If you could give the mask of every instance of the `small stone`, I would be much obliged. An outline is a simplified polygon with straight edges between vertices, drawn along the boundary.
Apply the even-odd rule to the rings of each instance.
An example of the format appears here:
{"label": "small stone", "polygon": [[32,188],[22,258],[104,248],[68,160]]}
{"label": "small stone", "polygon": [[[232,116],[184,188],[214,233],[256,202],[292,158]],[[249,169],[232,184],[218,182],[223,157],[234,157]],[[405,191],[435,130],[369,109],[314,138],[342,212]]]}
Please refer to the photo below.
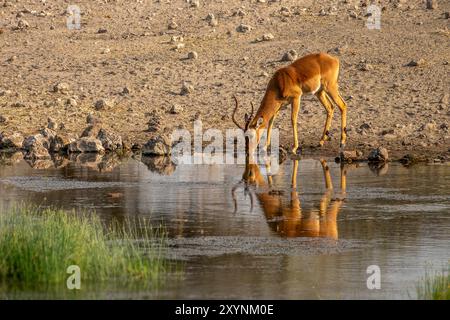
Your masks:
{"label": "small stone", "polygon": [[422,58],[421,58],[417,60],[412,60],[406,65],[410,67],[415,67],[424,65],[427,62]]}
{"label": "small stone", "polygon": [[99,28],[101,29],[98,29],[97,33],[99,34],[103,34],[108,32],[107,29],[103,28]]}
{"label": "small stone", "polygon": [[240,24],[236,29],[237,32],[243,33],[247,33],[251,31],[252,29],[252,27],[250,25]]}
{"label": "small stone", "polygon": [[103,54],[107,54],[111,52],[111,49],[109,48],[104,48],[101,53]]}
{"label": "small stone", "polygon": [[430,10],[433,10],[438,8],[438,4],[437,0],[427,0],[426,3],[426,8]]}
{"label": "small stone", "polygon": [[7,122],[8,120],[5,116],[1,115],[0,116],[0,124],[3,124]]}
{"label": "small stone", "polygon": [[113,101],[106,99],[99,99],[101,100],[97,100],[95,104],[95,108],[97,111],[104,110],[107,108],[112,108],[114,105]]}
{"label": "small stone", "polygon": [[182,86],[180,94],[183,95],[187,95],[193,92],[194,91],[194,87],[191,85],[185,82],[184,82]]}
{"label": "small stone", "polygon": [[295,50],[291,49],[283,55],[281,60],[284,61],[294,61],[298,58],[298,54]]}
{"label": "small stone", "polygon": [[359,69],[361,71],[369,71],[373,70],[373,66],[372,65],[367,63],[362,63],[364,64],[360,64]]}
{"label": "small stone", "polygon": [[445,105],[449,105],[450,97],[450,95],[447,93],[445,93],[440,100],[440,103]]}
{"label": "small stone", "polygon": [[183,107],[179,105],[175,104],[173,105],[172,106],[169,111],[170,114],[178,114],[182,112],[183,112]]}
{"label": "small stone", "polygon": [[62,82],[55,84],[53,88],[53,92],[57,93],[57,92],[65,94],[66,93],[70,90],[70,86],[66,83]]}
{"label": "small stone", "polygon": [[213,27],[214,27],[218,25],[218,21],[216,17],[213,15],[215,14],[209,13],[207,17],[206,16],[206,21],[208,21],[208,24]]}
{"label": "small stone", "polygon": [[87,124],[91,124],[91,125],[100,123],[100,120],[93,115],[94,114],[89,114],[86,118],[86,122]]}
{"label": "small stone", "polygon": [[128,87],[124,87],[121,92],[120,95],[122,95],[122,96],[130,94],[130,89]]}
{"label": "small stone", "polygon": [[22,30],[26,29],[30,27],[29,23],[25,20],[23,19],[19,19],[16,28],[15,26],[15,30]]}
{"label": "small stone", "polygon": [[56,121],[56,120],[52,119],[54,118],[48,117],[47,122],[47,128],[48,128],[52,130],[56,130],[58,129],[58,125]]}
{"label": "small stone", "polygon": [[369,162],[385,162],[389,160],[388,152],[386,148],[382,147],[380,147],[371,151],[368,157]]}
{"label": "small stone", "polygon": [[66,106],[73,107],[77,107],[78,103],[77,103],[76,99],[72,98],[70,98],[66,100]]}
{"label": "small stone", "polygon": [[170,30],[174,30],[178,28],[178,24],[174,21],[171,21],[168,26],[169,31]]}
{"label": "small stone", "polygon": [[198,53],[196,51],[192,51],[188,53],[188,59],[197,59],[198,57]]}
{"label": "small stone", "polygon": [[200,1],[198,0],[189,0],[190,6],[190,7],[197,8],[200,6]]}

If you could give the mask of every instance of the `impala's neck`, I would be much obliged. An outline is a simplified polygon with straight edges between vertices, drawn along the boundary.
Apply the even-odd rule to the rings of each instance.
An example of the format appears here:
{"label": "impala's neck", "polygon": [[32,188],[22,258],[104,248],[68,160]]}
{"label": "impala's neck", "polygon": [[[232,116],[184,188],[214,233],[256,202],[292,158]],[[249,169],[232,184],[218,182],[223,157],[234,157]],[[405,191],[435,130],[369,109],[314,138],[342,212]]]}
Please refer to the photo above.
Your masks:
{"label": "impala's neck", "polygon": [[266,92],[259,108],[255,116],[252,120],[249,126],[250,129],[254,129],[258,128],[258,131],[268,127],[269,120],[273,117],[278,109],[281,102],[277,98],[277,94],[274,90],[270,89],[270,85]]}

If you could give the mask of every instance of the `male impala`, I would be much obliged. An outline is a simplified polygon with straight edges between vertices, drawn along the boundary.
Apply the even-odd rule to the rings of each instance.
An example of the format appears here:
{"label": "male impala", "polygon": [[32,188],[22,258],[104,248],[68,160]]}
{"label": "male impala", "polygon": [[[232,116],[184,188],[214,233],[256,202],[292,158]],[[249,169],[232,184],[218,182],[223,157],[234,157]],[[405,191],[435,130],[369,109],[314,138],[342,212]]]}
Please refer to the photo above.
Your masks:
{"label": "male impala", "polygon": [[321,147],[327,139],[329,141],[329,131],[334,109],[333,101],[341,111],[341,138],[340,143],[341,149],[344,148],[346,141],[346,111],[347,107],[338,90],[339,60],[325,53],[318,53],[305,56],[297,60],[290,65],[280,69],[275,73],[269,83],[260,107],[253,118],[253,107],[251,116],[245,116],[245,127],[240,126],[234,117],[238,108],[238,100],[235,98],[236,105],[232,117],[233,122],[240,128],[245,131],[251,141],[257,142],[250,145],[250,153],[253,153],[260,141],[262,134],[262,130],[267,128],[267,139],[265,149],[270,145],[271,133],[274,121],[282,106],[290,102],[292,106],[291,117],[294,141],[294,145],[292,152],[295,154],[298,148],[297,119],[300,106],[300,101],[302,94],[310,93],[316,95],[320,102],[325,108],[327,113],[327,117],[320,144]]}

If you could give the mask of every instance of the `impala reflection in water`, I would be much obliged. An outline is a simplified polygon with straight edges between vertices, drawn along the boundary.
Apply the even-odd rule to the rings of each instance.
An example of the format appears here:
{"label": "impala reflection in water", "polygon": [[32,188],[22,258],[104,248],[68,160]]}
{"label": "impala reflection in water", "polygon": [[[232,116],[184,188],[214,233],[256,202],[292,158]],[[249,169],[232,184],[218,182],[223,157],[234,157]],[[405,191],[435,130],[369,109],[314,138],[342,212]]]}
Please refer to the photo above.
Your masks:
{"label": "impala reflection in water", "polygon": [[[311,209],[303,210],[298,191],[298,181],[297,181],[299,165],[299,160],[294,160],[292,168],[290,194],[287,196],[283,190],[277,190],[272,177],[269,173],[265,177],[261,172],[259,165],[257,163],[253,163],[247,158],[245,169],[241,182],[233,188],[233,195],[236,211],[238,207],[235,193],[239,185],[245,184],[245,192],[250,193],[250,200],[253,208],[255,196],[272,230],[285,237],[325,237],[334,239],[338,239],[337,217],[346,195],[346,181],[347,165],[343,164],[340,167],[340,197],[334,198],[334,191],[329,168],[325,160],[318,160],[322,167],[323,171],[325,191],[319,202]],[[265,166],[266,172],[270,173],[270,165],[268,161]]]}

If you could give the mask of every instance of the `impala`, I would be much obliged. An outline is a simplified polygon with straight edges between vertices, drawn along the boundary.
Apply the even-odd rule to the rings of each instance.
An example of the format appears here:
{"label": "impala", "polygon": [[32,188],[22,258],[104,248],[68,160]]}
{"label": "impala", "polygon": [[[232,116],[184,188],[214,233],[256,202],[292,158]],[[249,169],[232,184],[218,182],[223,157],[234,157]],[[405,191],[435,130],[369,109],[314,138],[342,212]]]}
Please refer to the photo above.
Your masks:
{"label": "impala", "polygon": [[338,106],[341,113],[341,136],[340,143],[341,151],[345,146],[347,133],[346,126],[346,112],[347,106],[340,94],[338,88],[338,81],[340,64],[338,59],[325,53],[318,53],[305,56],[297,60],[290,65],[286,67],[279,69],[270,80],[261,104],[253,118],[253,104],[250,116],[245,114],[245,125],[241,126],[236,119],[235,115],[239,105],[236,97],[234,97],[236,103],[232,116],[233,122],[246,133],[250,141],[254,141],[250,145],[249,153],[253,153],[260,141],[262,134],[262,130],[267,129],[267,137],[265,149],[270,145],[271,133],[275,119],[282,106],[290,103],[292,107],[291,112],[291,119],[294,141],[294,145],[292,151],[295,154],[298,148],[297,119],[300,106],[301,95],[310,93],[315,95],[319,100],[326,110],[327,116],[321,140],[319,144],[323,146],[325,142],[331,138],[329,132],[334,111],[334,107],[333,103]]}

